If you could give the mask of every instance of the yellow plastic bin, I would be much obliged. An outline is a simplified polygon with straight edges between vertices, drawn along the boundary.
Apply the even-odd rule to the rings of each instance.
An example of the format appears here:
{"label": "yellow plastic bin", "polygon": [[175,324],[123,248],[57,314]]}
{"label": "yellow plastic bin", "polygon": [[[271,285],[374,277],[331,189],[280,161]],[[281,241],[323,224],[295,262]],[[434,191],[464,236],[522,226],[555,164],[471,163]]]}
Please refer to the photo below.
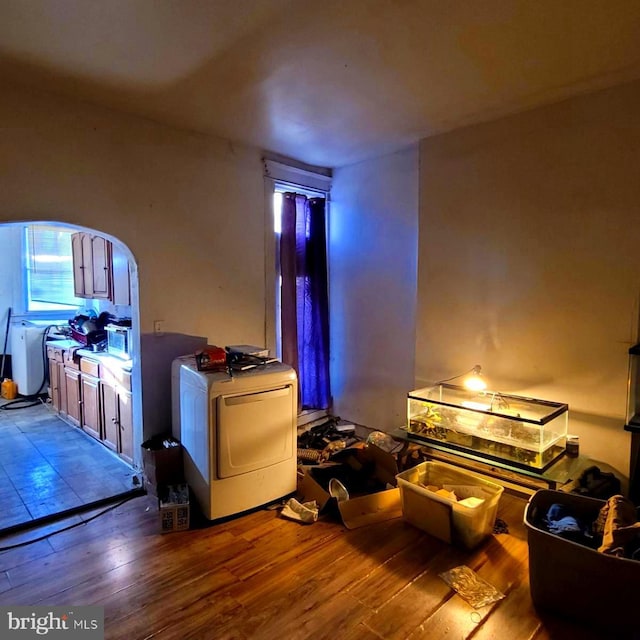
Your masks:
{"label": "yellow plastic bin", "polygon": [[[484,478],[480,475],[439,462],[425,462],[396,475],[401,497],[403,516],[411,524],[432,535],[449,543],[458,543],[469,549],[475,547],[493,532],[499,501],[504,488],[500,485]],[[428,486],[453,490],[460,500],[454,500],[430,490]],[[470,501],[464,498],[476,498]]]}

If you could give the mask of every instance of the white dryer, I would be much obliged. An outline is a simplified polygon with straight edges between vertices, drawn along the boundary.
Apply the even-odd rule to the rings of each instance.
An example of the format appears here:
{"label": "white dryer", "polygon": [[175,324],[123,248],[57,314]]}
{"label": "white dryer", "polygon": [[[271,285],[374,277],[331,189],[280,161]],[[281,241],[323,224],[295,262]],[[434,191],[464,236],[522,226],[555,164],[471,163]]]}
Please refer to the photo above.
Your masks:
{"label": "white dryer", "polygon": [[236,514],[278,499],[296,490],[297,378],[293,368],[278,362],[230,375],[220,372],[209,373],[198,371],[194,356],[185,356],[172,361],[172,413],[173,435],[182,443],[186,480],[196,497],[204,515],[211,520]]}

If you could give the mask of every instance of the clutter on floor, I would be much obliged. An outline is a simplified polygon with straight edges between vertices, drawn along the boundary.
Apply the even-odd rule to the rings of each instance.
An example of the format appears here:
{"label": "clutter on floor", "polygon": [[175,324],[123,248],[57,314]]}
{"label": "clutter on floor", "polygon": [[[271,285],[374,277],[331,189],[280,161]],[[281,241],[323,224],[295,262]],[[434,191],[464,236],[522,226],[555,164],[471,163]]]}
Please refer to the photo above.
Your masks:
{"label": "clutter on floor", "polygon": [[375,445],[380,449],[394,456],[399,471],[424,461],[425,457],[419,446],[399,442],[386,433],[357,426],[351,423],[346,423],[338,417],[330,417],[324,422],[310,428],[298,436],[298,446],[297,455],[299,464],[319,464],[331,460],[334,453],[360,442],[364,442]]}
{"label": "clutter on floor", "polygon": [[161,533],[189,530],[191,519],[191,508],[189,492],[189,488],[185,481],[183,462],[183,449],[181,444],[169,434],[160,434],[146,441],[141,445],[144,482],[144,487],[148,494],[155,496],[158,500],[158,508]]}
{"label": "clutter on floor", "polygon": [[475,608],[480,608],[504,598],[506,596],[479,576],[477,573],[467,566],[460,565],[438,575],[468,603]]}
{"label": "clutter on floor", "polygon": [[161,526],[161,531],[164,533],[175,531],[181,531],[189,529],[190,523],[190,507],[189,490],[188,485],[184,484],[175,485],[161,486],[158,495]]}
{"label": "clutter on floor", "polygon": [[[498,504],[503,487],[480,476],[443,463],[426,461],[424,452],[418,447],[409,447],[385,433],[343,424],[339,418],[331,418],[298,436],[298,455],[299,473],[298,492],[301,505],[308,501],[317,503],[319,516],[334,517],[350,529],[376,521],[402,516],[411,524],[447,542],[473,548],[494,531]],[[282,516],[302,520],[300,507],[288,504]],[[499,531],[509,531],[504,521]]]}
{"label": "clutter on floor", "polygon": [[302,503],[314,501],[318,506],[319,514],[341,521],[347,529],[351,529],[401,516],[402,512],[399,491],[396,485],[397,464],[393,455],[363,440],[355,441],[347,447],[344,443],[338,445],[339,440],[334,440],[323,450],[328,456],[315,464],[300,465],[298,491]]}
{"label": "clutter on floor", "polygon": [[158,496],[160,487],[184,483],[183,454],[182,445],[169,434],[155,436],[141,444],[145,488],[150,495]]}
{"label": "clutter on floor", "polygon": [[317,521],[319,509],[316,502],[312,501],[301,503],[294,498],[290,498],[286,503],[281,511],[281,515],[286,518],[306,523],[312,523]]}

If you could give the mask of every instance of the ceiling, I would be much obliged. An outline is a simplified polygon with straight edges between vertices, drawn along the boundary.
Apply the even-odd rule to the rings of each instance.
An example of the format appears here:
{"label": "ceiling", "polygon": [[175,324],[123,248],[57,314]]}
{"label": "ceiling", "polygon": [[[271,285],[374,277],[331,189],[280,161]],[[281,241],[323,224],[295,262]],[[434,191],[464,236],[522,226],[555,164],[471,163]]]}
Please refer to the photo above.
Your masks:
{"label": "ceiling", "polygon": [[399,149],[421,138],[640,78],[640,2],[634,0],[45,0],[0,0],[0,80],[24,84],[147,117],[160,122],[245,143],[317,166],[338,167]]}

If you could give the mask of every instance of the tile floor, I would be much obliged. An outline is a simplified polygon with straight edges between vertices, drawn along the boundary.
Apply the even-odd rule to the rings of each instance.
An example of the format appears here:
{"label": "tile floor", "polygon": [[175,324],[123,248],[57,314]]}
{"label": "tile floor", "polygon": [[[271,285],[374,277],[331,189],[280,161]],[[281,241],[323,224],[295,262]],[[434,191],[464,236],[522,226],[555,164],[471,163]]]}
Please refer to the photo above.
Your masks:
{"label": "tile floor", "polygon": [[135,488],[133,477],[138,475],[136,471],[95,439],[58,418],[46,404],[14,410],[0,410],[0,534],[5,529],[123,493]]}

